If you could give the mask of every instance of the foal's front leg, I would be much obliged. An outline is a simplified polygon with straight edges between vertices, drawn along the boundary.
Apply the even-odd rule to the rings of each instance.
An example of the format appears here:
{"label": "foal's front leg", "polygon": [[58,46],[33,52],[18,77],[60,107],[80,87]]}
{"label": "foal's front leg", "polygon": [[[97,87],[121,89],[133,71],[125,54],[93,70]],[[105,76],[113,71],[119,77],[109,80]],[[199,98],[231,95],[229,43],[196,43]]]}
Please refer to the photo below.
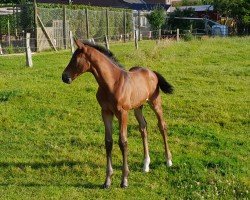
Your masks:
{"label": "foal's front leg", "polygon": [[121,150],[123,158],[122,176],[121,187],[124,188],[128,186],[128,177],[129,173],[128,162],[127,156],[128,158],[128,152],[127,135],[127,126],[128,116],[128,112],[123,110],[123,111],[120,112],[117,117],[118,117],[119,123],[120,132],[119,135],[119,146]]}
{"label": "foal's front leg", "polygon": [[108,111],[102,110],[102,117],[104,122],[105,128],[105,140],[106,156],[107,160],[106,177],[105,182],[103,186],[105,188],[109,188],[111,184],[111,177],[113,173],[112,163],[112,159],[111,154],[113,145],[112,132],[112,127],[113,113],[112,113]]}

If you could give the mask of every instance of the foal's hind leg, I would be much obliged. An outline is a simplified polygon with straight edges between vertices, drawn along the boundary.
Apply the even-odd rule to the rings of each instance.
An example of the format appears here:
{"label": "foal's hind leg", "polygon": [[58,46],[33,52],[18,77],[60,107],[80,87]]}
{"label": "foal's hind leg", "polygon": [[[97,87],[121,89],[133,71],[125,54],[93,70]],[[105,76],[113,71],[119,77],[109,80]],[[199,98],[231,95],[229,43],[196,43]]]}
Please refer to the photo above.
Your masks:
{"label": "foal's hind leg", "polygon": [[167,126],[163,118],[163,114],[162,107],[161,98],[159,94],[153,99],[151,99],[150,104],[156,115],[158,120],[158,125],[163,138],[165,151],[165,155],[167,164],[169,167],[172,166],[172,157],[167,140],[168,140],[167,135]]}
{"label": "foal's hind leg", "polygon": [[134,110],[134,113],[137,120],[139,124],[139,130],[141,134],[143,142],[144,152],[144,162],[143,171],[145,172],[149,172],[149,168],[150,160],[148,147],[147,132],[147,124],[145,119],[142,113],[142,105],[141,107]]}

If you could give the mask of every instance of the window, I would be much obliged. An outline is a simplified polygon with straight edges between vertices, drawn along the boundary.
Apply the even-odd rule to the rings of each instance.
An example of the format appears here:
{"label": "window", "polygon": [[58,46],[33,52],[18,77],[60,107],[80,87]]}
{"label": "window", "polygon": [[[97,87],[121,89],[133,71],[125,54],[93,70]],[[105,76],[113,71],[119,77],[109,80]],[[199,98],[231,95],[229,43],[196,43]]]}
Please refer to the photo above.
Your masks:
{"label": "window", "polygon": [[147,18],[145,16],[141,16],[140,20],[141,26],[142,27],[146,27],[147,25]]}

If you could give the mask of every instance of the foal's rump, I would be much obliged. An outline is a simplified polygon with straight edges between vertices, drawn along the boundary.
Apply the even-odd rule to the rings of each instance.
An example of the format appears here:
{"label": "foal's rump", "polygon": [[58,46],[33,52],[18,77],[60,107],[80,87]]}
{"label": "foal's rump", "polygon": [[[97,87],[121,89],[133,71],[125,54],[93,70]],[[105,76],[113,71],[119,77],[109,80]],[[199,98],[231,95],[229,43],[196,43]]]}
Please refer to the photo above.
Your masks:
{"label": "foal's rump", "polygon": [[151,96],[157,88],[158,84],[158,79],[156,74],[152,71],[146,68],[135,66],[137,67],[132,67],[129,71],[130,76],[133,81],[133,85],[136,86],[137,90],[143,90],[148,94],[146,95]]}
{"label": "foal's rump", "polygon": [[156,83],[164,93],[167,93],[172,94],[174,89],[172,85],[166,81],[166,79],[159,73],[155,71],[152,71],[146,68],[136,66],[129,69],[130,72],[137,72],[136,75],[137,76],[144,76],[144,77],[146,81],[149,85],[149,87],[154,88],[154,83]]}

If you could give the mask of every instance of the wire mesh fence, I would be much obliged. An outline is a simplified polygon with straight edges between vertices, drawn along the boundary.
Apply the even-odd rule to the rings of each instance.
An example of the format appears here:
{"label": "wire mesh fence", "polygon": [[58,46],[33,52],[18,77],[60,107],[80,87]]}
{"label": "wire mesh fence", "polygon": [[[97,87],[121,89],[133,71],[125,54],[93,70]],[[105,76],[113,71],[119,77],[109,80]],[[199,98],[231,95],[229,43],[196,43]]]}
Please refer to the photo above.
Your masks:
{"label": "wire mesh fence", "polygon": [[198,30],[194,28],[191,30],[179,30],[178,34],[176,30],[156,30],[150,31],[150,27],[139,26],[135,24],[139,21],[137,16],[133,15],[132,11],[122,10],[111,10],[105,9],[93,10],[85,8],[86,9],[72,9],[65,6],[53,8],[37,7],[32,4],[30,4],[23,6],[16,6],[12,8],[8,8],[13,10],[12,14],[3,17],[0,14],[0,54],[20,53],[25,52],[25,37],[26,33],[31,33],[30,46],[32,51],[56,50],[65,49],[70,47],[70,31],[74,37],[84,40],[89,39],[94,39],[95,42],[104,43],[105,37],[109,42],[135,40],[135,30],[138,29],[137,36],[138,40],[145,39],[160,39],[164,38],[177,40],[180,38],[188,39],[192,37],[196,37],[202,35],[203,30]]}
{"label": "wire mesh fence", "polygon": [[63,49],[70,46],[69,31],[72,31],[73,35],[78,38],[82,38],[86,39],[95,38],[95,40],[103,40],[105,35],[107,35],[109,39],[118,39],[129,34],[133,33],[133,22],[132,11],[125,11],[120,10],[116,11],[112,10],[112,11],[105,9],[101,10],[81,9],[71,9],[65,6],[54,8],[36,7],[32,4],[27,5],[10,7],[13,11],[12,13],[6,16],[0,16],[0,42],[3,53],[15,53],[24,52],[25,48],[25,35],[27,32],[31,33],[31,47],[32,51],[42,51],[48,49]]}
{"label": "wire mesh fence", "polygon": [[33,32],[34,28],[33,8],[34,7],[30,4],[26,4],[28,5],[18,5],[10,7],[3,7],[5,8],[0,7],[1,11],[0,20],[0,44],[2,48],[2,52],[5,53],[14,53],[23,52],[24,50],[25,37],[26,32]]}

